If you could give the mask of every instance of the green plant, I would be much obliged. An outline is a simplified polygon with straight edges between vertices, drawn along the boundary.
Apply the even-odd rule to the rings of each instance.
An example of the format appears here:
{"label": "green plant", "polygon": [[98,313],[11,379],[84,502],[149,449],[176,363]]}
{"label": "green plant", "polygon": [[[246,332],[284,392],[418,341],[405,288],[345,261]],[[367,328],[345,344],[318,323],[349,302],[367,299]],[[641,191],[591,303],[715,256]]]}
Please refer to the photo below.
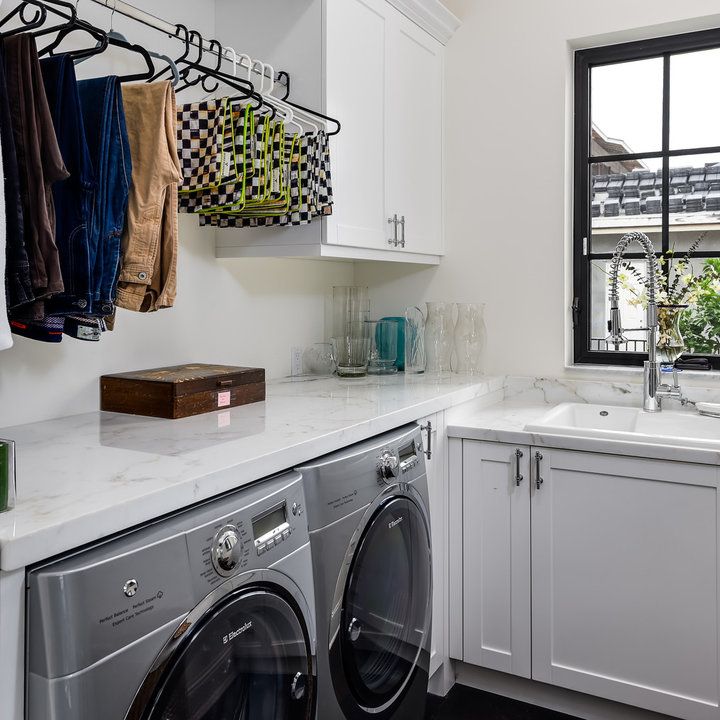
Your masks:
{"label": "green plant", "polygon": [[720,259],[707,259],[703,265],[703,271],[699,277],[697,298],[693,304],[682,316],[680,326],[688,352],[696,354],[720,354]]}

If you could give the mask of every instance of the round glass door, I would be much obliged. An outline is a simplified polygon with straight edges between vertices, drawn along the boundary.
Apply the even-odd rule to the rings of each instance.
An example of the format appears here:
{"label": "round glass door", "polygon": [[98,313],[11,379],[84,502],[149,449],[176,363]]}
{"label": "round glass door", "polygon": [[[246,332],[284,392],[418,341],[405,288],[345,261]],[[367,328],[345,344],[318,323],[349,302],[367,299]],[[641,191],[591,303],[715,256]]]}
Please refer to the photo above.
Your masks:
{"label": "round glass door", "polygon": [[281,594],[265,589],[245,589],[236,593],[214,608],[198,626],[167,668],[145,716],[149,720],[305,720],[310,719],[314,692],[309,642],[298,611]]}
{"label": "round glass door", "polygon": [[347,580],[341,629],[339,634],[343,668],[349,689],[361,707],[371,709],[382,708],[395,700],[402,692],[414,670],[430,629],[431,595],[431,557],[429,528],[419,507],[408,497],[395,497],[381,506],[367,527],[361,539]]}

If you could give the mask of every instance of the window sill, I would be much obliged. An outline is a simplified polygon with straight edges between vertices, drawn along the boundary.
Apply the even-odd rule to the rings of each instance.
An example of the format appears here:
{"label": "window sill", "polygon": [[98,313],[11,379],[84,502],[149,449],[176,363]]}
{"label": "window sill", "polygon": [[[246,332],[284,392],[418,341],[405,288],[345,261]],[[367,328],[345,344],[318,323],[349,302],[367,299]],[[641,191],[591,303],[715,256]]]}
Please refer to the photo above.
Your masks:
{"label": "window sill", "polygon": [[[623,379],[630,382],[642,382],[643,368],[631,366],[598,365],[586,364],[565,364],[565,375],[571,378],[575,377],[588,380]],[[720,371],[716,370],[705,371],[687,370],[682,372],[682,378],[684,383],[690,386],[715,386],[720,385]]]}

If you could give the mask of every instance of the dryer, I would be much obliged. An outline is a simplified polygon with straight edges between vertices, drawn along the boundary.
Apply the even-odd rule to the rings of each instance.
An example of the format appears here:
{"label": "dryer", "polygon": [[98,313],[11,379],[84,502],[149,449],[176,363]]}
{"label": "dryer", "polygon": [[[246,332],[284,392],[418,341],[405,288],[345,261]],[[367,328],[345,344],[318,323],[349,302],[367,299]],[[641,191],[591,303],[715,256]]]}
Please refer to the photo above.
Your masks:
{"label": "dryer", "polygon": [[430,651],[432,594],[432,563],[427,481],[420,429],[413,425],[381,436],[300,467],[306,494],[315,588],[318,647],[318,720],[417,720],[423,717],[427,690]]}
{"label": "dryer", "polygon": [[302,483],[299,474],[290,472],[200,505],[98,545],[32,569],[27,578],[28,623],[27,720],[311,720],[315,711],[315,641],[314,596],[309,540]]}

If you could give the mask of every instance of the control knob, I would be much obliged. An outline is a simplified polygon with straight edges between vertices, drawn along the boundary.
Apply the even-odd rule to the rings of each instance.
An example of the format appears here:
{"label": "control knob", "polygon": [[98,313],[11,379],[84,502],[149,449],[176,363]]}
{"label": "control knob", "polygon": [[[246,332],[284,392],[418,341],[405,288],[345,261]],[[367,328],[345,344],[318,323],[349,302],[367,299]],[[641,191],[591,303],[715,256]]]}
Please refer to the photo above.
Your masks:
{"label": "control knob", "polygon": [[390,481],[397,477],[398,475],[399,462],[397,457],[393,453],[386,451],[380,456],[379,461],[380,465],[379,470],[381,478],[386,482]]}
{"label": "control knob", "polygon": [[226,576],[232,573],[238,564],[239,560],[239,553],[240,549],[238,545],[240,539],[237,528],[233,526],[226,526],[217,533],[213,541],[212,558],[215,569],[220,575]]}

